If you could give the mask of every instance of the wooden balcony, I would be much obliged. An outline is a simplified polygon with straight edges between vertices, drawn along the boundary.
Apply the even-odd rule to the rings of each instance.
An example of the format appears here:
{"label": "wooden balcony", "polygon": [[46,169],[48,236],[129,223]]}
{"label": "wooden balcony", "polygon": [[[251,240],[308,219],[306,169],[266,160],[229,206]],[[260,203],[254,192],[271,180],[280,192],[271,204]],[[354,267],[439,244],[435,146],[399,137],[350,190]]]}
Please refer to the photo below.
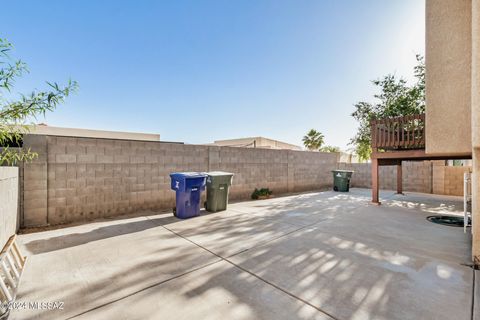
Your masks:
{"label": "wooden balcony", "polygon": [[397,192],[402,194],[402,161],[442,160],[455,159],[471,159],[471,154],[454,153],[442,154],[438,153],[428,154],[425,151],[425,114],[418,114],[406,116],[371,120],[371,141],[372,153],[371,157],[372,165],[372,202],[379,204],[379,166],[394,165],[397,167]]}
{"label": "wooden balcony", "polygon": [[371,120],[372,176],[372,202],[379,204],[379,166],[386,165],[396,165],[397,169],[397,192],[402,194],[402,160],[421,160],[427,158],[425,151],[425,114],[417,114],[413,115]]}
{"label": "wooden balcony", "polygon": [[396,151],[420,150],[425,148],[425,114],[418,114],[406,116],[371,120],[372,149],[373,153]]}

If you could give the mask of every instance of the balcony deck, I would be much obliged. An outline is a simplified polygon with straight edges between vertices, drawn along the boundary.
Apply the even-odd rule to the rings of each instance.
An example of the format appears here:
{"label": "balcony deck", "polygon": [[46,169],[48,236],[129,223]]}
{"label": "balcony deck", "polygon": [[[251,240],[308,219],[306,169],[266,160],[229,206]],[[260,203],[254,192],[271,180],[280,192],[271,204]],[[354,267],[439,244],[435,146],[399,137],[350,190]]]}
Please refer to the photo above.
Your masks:
{"label": "balcony deck", "polygon": [[379,186],[378,167],[382,165],[397,165],[397,192],[402,194],[402,161],[444,160],[459,159],[470,159],[473,155],[462,153],[428,154],[425,150],[426,143],[425,134],[426,121],[425,120],[425,114],[415,114],[406,116],[378,119],[371,120],[371,143],[372,153],[371,157],[372,163],[372,202],[379,204]]}
{"label": "balcony deck", "polygon": [[373,120],[371,123],[372,141],[372,150],[378,152],[379,150],[392,151],[405,151],[425,149],[425,114],[413,115]]}

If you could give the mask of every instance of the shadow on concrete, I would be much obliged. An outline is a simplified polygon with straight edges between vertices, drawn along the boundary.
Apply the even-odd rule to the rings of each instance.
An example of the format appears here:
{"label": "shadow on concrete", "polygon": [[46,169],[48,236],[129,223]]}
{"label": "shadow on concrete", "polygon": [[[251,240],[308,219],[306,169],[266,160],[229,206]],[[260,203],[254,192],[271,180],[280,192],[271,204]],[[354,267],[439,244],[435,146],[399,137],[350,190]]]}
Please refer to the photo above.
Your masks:
{"label": "shadow on concrete", "polygon": [[[82,245],[91,242],[143,231],[153,228],[182,221],[185,221],[175,217],[170,213],[164,214],[160,217],[154,217],[146,219],[132,219],[135,221],[124,221],[127,219],[121,219],[114,224],[99,227],[89,231],[63,234],[59,236],[37,240],[34,240],[25,244],[26,249],[33,254],[39,254],[68,248]],[[85,225],[72,227],[74,229],[90,228],[88,224]],[[201,212],[201,216],[205,216],[211,214],[203,209]],[[109,223],[104,221],[99,222],[103,224]],[[66,228],[61,231],[65,232]]]}
{"label": "shadow on concrete", "polygon": [[[189,304],[201,300],[203,304],[209,304],[212,292],[227,292],[234,297],[231,306],[246,309],[251,318],[308,319],[316,316],[305,316],[305,304],[279,306],[270,300],[272,293],[280,291],[339,319],[466,319],[471,289],[466,268],[459,265],[463,257],[468,256],[468,241],[460,230],[453,228],[444,229],[425,221],[424,216],[432,210],[456,210],[456,204],[449,205],[442,201],[404,200],[416,205],[399,205],[387,201],[380,207],[368,205],[369,199],[362,190],[353,190],[351,194],[330,193],[305,195],[252,203],[248,206],[233,208],[238,213],[211,216],[184,221],[180,225],[174,217],[156,218],[97,228],[84,234],[73,234],[28,242],[26,246],[33,252],[40,253],[70,248],[94,241],[147,230],[164,225],[200,246],[220,255],[229,265],[225,268],[206,268],[219,262],[198,263],[195,267],[183,267],[200,258],[198,252],[191,248],[180,251],[173,245],[161,245],[164,236],[154,236],[147,239],[159,243],[158,250],[150,252],[151,260],[138,262],[127,268],[112,268],[106,273],[76,285],[74,279],[70,284],[52,283],[47,285],[49,292],[30,290],[36,300],[54,300],[49,294],[61,292],[64,301],[73,302],[67,316],[85,313],[86,318],[107,318],[101,313],[107,308],[114,307],[114,318],[137,316],[131,307],[148,299],[150,307],[147,313],[151,319],[172,317],[157,302],[169,298],[172,303],[179,303],[170,308],[178,318],[195,317],[195,310],[189,309]],[[176,258],[174,263],[167,262],[159,256],[169,252]],[[34,315],[40,319],[51,319],[51,314],[43,310]],[[83,265],[77,265],[63,272],[75,274]],[[259,287],[259,279],[272,285]],[[263,298],[260,304],[252,296]],[[211,255],[206,249],[201,255]],[[136,257],[122,256],[126,260]],[[178,242],[186,241],[178,236]]]}

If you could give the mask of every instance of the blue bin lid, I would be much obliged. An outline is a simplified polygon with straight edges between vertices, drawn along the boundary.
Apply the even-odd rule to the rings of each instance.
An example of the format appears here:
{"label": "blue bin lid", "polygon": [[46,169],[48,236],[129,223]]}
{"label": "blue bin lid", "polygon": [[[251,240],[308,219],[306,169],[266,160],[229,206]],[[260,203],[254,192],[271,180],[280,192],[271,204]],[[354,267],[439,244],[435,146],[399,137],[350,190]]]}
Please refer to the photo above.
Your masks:
{"label": "blue bin lid", "polygon": [[175,172],[170,174],[170,177],[175,178],[181,178],[185,179],[192,178],[203,178],[207,177],[207,174],[202,172]]}

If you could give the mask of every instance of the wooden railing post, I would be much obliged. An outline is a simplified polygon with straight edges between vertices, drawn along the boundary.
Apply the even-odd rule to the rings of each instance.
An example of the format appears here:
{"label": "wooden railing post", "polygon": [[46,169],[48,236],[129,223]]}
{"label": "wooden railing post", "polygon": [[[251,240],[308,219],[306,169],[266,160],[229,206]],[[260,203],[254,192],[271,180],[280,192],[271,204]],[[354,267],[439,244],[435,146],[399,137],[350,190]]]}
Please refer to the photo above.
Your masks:
{"label": "wooden railing post", "polygon": [[372,120],[370,121],[371,139],[371,144],[372,152],[376,152],[377,151],[378,139],[378,132],[376,120]]}
{"label": "wooden railing post", "polygon": [[403,183],[402,166],[402,162],[400,161],[397,165],[397,193],[399,194],[403,194]]}
{"label": "wooden railing post", "polygon": [[372,158],[371,170],[372,184],[372,203],[376,204],[380,204],[379,199],[379,170],[378,159],[374,158]]}

